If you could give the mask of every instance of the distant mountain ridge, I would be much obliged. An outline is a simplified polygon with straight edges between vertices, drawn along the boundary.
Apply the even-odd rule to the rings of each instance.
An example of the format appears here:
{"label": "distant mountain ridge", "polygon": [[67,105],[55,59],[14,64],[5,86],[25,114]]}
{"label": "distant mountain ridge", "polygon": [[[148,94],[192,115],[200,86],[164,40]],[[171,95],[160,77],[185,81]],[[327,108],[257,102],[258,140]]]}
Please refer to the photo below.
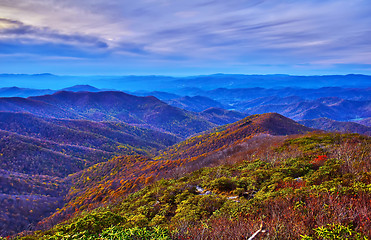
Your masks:
{"label": "distant mountain ridge", "polygon": [[96,88],[89,85],[76,85],[74,86],[62,89],[62,91],[66,91],[79,92],[98,92],[103,90]]}
{"label": "distant mountain ridge", "polygon": [[264,104],[260,103],[252,105],[246,109],[242,106],[247,103],[239,103],[235,107],[241,111],[247,111],[253,114],[256,114],[268,112],[276,112],[295,120],[312,119],[320,118],[324,117],[340,121],[348,121],[357,118],[365,118],[371,116],[371,100],[363,101],[346,100],[336,97],[325,97],[320,99],[299,101],[301,100],[296,99],[291,103],[280,103],[280,100],[276,100],[277,104],[273,103]]}
{"label": "distant mountain ridge", "polygon": [[[327,118],[339,121],[357,121],[357,119],[367,119],[371,117],[371,88],[353,88],[325,87],[317,89],[283,88],[278,89],[250,88],[231,89],[221,88],[208,91],[192,88],[184,92],[190,95],[182,97],[176,94],[158,91],[150,92],[138,92],[133,94],[147,97],[154,96],[171,105],[188,111],[201,112],[209,108],[218,108],[237,111],[241,112],[240,119],[249,114],[258,114],[270,112],[277,112],[287,117],[297,120],[323,118]],[[85,110],[76,108],[73,104],[65,102],[65,106],[50,102],[53,97],[57,101],[64,101],[71,97],[74,102],[77,98],[67,92],[81,93],[86,92],[85,96],[80,95],[80,99],[75,104],[82,104],[83,98],[87,101],[93,101],[89,93],[110,92],[112,96],[106,96],[111,100],[120,93],[116,91],[106,91],[87,85],[76,85],[61,91],[50,94],[54,97],[38,96],[29,98],[38,101],[31,104],[21,99],[11,101],[0,98],[0,111],[27,111],[34,114],[49,117],[77,119],[84,119],[118,121],[123,121],[140,126],[151,127],[167,131],[180,133],[180,131],[160,126],[156,123],[148,123],[148,119],[143,121],[143,116],[136,116],[127,113],[116,115],[124,108],[122,104],[111,109],[117,113],[105,111],[113,107],[106,104],[103,109],[98,101],[94,106],[85,106]],[[214,124],[224,124],[239,120],[236,114],[232,117],[225,112],[224,115],[207,114],[202,118]],[[22,95],[22,91],[28,90],[30,94],[45,93],[41,90],[10,88],[6,94]],[[193,115],[197,118],[196,114],[188,113]],[[48,92],[55,90],[44,90]],[[190,130],[196,132],[200,130]],[[168,116],[172,115],[169,111]],[[57,100],[58,96],[62,98]]]}
{"label": "distant mountain ridge", "polygon": [[276,96],[282,98],[296,96],[305,99],[312,100],[324,97],[337,97],[348,100],[371,100],[371,86],[362,88],[362,87],[347,88],[341,87],[331,87],[309,88],[292,87],[276,88],[269,87],[269,88],[260,87],[248,88],[214,88],[216,89],[206,91],[199,88],[193,88],[189,89],[185,88],[180,90],[178,94],[193,96],[199,95],[208,97],[217,101],[225,103],[233,103],[243,101],[247,101],[259,98]]}
{"label": "distant mountain ridge", "polygon": [[32,89],[28,88],[10,87],[6,87],[4,88],[0,88],[0,97],[23,97],[36,96],[50,94],[54,93],[56,91],[49,89]]}
{"label": "distant mountain ridge", "polygon": [[371,117],[366,117],[368,118],[358,119],[353,119],[354,122],[370,127],[371,127]]}
{"label": "distant mountain ridge", "polygon": [[190,111],[199,112],[201,112],[205,110],[213,107],[214,108],[225,108],[225,106],[219,102],[216,101],[207,97],[201,96],[194,96],[192,97],[186,96],[184,97],[178,98],[166,101],[169,105],[170,105]]}
{"label": "distant mountain ridge", "polygon": [[231,123],[236,122],[248,116],[248,114],[246,113],[242,113],[237,111],[227,110],[220,108],[215,107],[211,107],[199,113],[199,116],[209,121],[218,125],[223,125]]}
{"label": "distant mountain ridge", "polygon": [[109,91],[92,93],[93,92],[73,92],[62,91],[49,95],[25,98],[0,98],[0,111],[17,112],[28,112],[40,117],[52,118],[75,119],[81,119],[97,121],[114,121],[127,123],[168,132],[179,135],[183,138],[216,126],[193,113],[170,106],[154,97],[139,97],[120,92]]}
{"label": "distant mountain ridge", "polygon": [[62,90],[41,89],[22,88],[13,86],[14,87],[6,87],[0,88],[0,97],[20,97],[27,98],[25,97],[35,96],[48,95],[53,94],[59,91],[63,91],[82,92],[94,92],[105,91],[89,85],[74,85],[74,86],[66,88],[60,89]]}
{"label": "distant mountain ridge", "polygon": [[61,76],[49,74],[37,74],[33,75],[21,74],[0,74],[0,79],[3,87],[19,86],[24,87],[39,88],[37,87],[56,89],[62,89],[74,85],[84,85],[89,84],[101,89],[115,89],[125,91],[137,91],[139,90],[173,92],[185,88],[192,88],[197,85],[201,90],[207,91],[217,88],[252,88],[256,87],[275,88],[295,87],[306,88],[317,88],[330,86],[339,87],[359,87],[361,88],[370,87],[371,76],[358,74],[338,75],[308,76],[300,76],[279,74],[265,75],[223,74],[217,74],[197,76],[180,77],[160,76],[65,76]]}
{"label": "distant mountain ridge", "polygon": [[299,123],[312,128],[319,129],[331,132],[356,133],[363,134],[371,136],[371,127],[370,127],[353,122],[341,122],[333,120],[326,118],[317,118],[319,119],[305,120],[298,121]]}

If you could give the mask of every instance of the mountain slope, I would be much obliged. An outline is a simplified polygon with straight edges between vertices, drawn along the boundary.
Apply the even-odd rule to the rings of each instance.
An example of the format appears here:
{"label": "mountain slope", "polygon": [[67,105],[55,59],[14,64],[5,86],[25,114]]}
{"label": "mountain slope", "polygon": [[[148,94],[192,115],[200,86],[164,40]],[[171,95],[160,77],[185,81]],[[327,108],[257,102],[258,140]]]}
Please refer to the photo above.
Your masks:
{"label": "mountain slope", "polygon": [[194,96],[192,97],[186,96],[181,98],[173,99],[166,101],[168,104],[176,107],[190,111],[199,112],[201,112],[205,110],[213,107],[214,108],[225,108],[222,104],[212,99],[206,97],[200,96]]}
{"label": "mountain slope", "polygon": [[0,98],[0,111],[5,112],[22,112],[31,113],[37,116],[51,118],[59,118],[78,119],[83,117],[68,110],[65,110],[54,105],[44,102],[36,100],[29,98],[24,98],[13,97],[9,98]]}
{"label": "mountain slope", "polygon": [[366,135],[371,135],[371,127],[368,127],[357,123],[351,122],[341,122],[333,120],[326,118],[317,118],[319,119],[305,120],[298,121],[299,123],[311,128],[334,132],[353,133],[365,134]]}
{"label": "mountain slope", "polygon": [[0,112],[0,130],[1,160],[0,166],[3,169],[31,174],[43,174],[55,176],[63,176],[80,170],[95,163],[107,160],[115,156],[125,154],[145,154],[170,146],[180,140],[174,136],[152,130],[138,128],[121,123],[103,122],[95,122],[83,120],[71,120],[41,119],[31,114],[19,113]]}
{"label": "mountain slope", "polygon": [[97,121],[121,121],[127,123],[161,130],[173,133],[182,137],[186,137],[198,132],[200,132],[215,126],[208,122],[198,118],[195,114],[170,106],[154,97],[139,97],[120,92],[98,92],[96,93],[82,92],[75,93],[62,91],[55,94],[30,98],[30,99],[44,102],[68,111],[87,119]]}
{"label": "mountain slope", "polygon": [[0,97],[23,97],[36,96],[48,94],[51,94],[55,92],[54,90],[46,89],[32,89],[28,88],[10,87],[3,87],[5,88],[0,88]]}
{"label": "mountain slope", "polygon": [[[259,229],[264,229],[266,233],[260,233],[258,238],[291,239],[330,239],[368,239],[370,235],[371,223],[370,219],[371,209],[367,207],[371,199],[371,194],[367,187],[370,182],[370,138],[353,134],[342,135],[338,134],[315,134],[311,133],[270,142],[271,138],[263,144],[266,148],[251,152],[247,146],[239,152],[221,156],[220,165],[211,168],[207,167],[182,176],[178,178],[160,180],[108,206],[87,212],[55,226],[46,232],[37,232],[25,239],[46,239],[59,236],[67,238],[72,235],[84,238],[98,238],[102,239],[123,238],[132,239],[145,235],[168,239],[245,239],[251,236]],[[85,182],[101,178],[100,172],[112,179],[111,172],[121,175],[119,164],[112,162],[105,172],[102,164],[85,177],[90,177]],[[114,185],[108,189],[100,188],[110,192],[110,196],[114,196]],[[126,163],[134,159],[121,159]]]}
{"label": "mountain slope", "polygon": [[277,101],[277,104],[269,103],[265,105],[263,104],[251,105],[243,111],[248,111],[254,114],[259,114],[269,112],[276,112],[295,120],[323,118],[323,117],[328,118],[335,120],[342,121],[350,120],[356,118],[363,118],[371,116],[371,101],[356,101],[346,100],[335,97],[329,97],[325,98],[321,98],[314,100],[310,100],[296,101],[296,100],[292,103],[281,103],[281,101]]}
{"label": "mountain slope", "polygon": [[209,108],[199,113],[200,116],[204,118],[208,121],[214,123],[218,125],[223,125],[235,122],[242,119],[248,115],[248,114],[235,111],[227,110],[219,108]]}
{"label": "mountain slope", "polygon": [[27,98],[0,98],[0,111],[31,113],[39,117],[46,118],[73,119],[82,119],[94,121],[109,121],[122,122],[175,134],[182,138],[185,138],[199,132],[201,132],[216,126],[216,125],[201,118],[196,114],[170,106],[154,97],[139,97],[120,92],[111,92],[113,91],[91,93],[93,92],[70,92],[62,91],[54,94]]}
{"label": "mountain slope", "polygon": [[309,100],[313,100],[324,97],[338,97],[343,99],[360,101],[371,100],[370,96],[371,88],[368,86],[364,88],[360,87],[356,88],[328,87],[316,88],[300,88],[296,87],[276,88],[265,88],[261,87],[243,88],[217,88],[212,90],[206,91],[199,89],[190,88],[190,89],[184,88],[180,93],[191,96],[198,95],[205,96],[225,104],[233,103],[239,101],[247,101],[259,98],[277,96],[281,98],[290,97],[294,96]]}
{"label": "mountain slope", "polygon": [[[0,202],[2,207],[0,211],[0,236],[12,234],[30,228],[43,218],[49,216],[58,208],[62,208],[65,203],[65,198],[72,182],[67,178],[62,178],[85,169],[94,164],[106,161],[114,156],[136,154],[150,155],[158,150],[174,144],[180,140],[176,136],[148,129],[144,129],[119,122],[98,122],[83,120],[74,120],[47,118],[38,117],[29,113],[0,112]],[[137,172],[143,172],[142,167]]]}
{"label": "mountain slope", "polygon": [[147,91],[138,91],[134,92],[128,92],[131,94],[137,96],[153,96],[163,101],[171,100],[174,99],[181,98],[181,96],[172,93],[159,91],[145,92]]}
{"label": "mountain slope", "polygon": [[213,129],[208,133],[191,138],[160,152],[160,156],[156,158],[173,159],[184,159],[192,158],[209,154],[214,151],[217,151],[248,139],[257,134],[283,135],[300,134],[312,131],[312,129],[299,124],[290,119],[276,113],[265,113],[267,114],[256,115],[252,115],[232,124]]}
{"label": "mountain slope", "polygon": [[179,168],[191,166],[205,166],[212,165],[213,161],[202,163],[205,157],[226,149],[231,149],[235,146],[245,142],[253,141],[254,136],[270,134],[275,135],[301,134],[312,130],[278,114],[270,113],[271,114],[254,115],[232,124],[213,129],[208,133],[194,137],[161,151],[155,158],[151,159],[147,157],[137,156],[122,156],[103,163],[98,164],[71,176],[70,181],[74,183],[72,188],[67,196],[68,201],[63,208],[44,223],[47,224],[51,221],[65,219],[68,214],[74,214],[88,208],[92,209],[108,202],[114,202],[122,196],[137,190],[143,187],[157,179],[176,175]]}
{"label": "mountain slope", "polygon": [[11,172],[0,169],[0,202],[1,206],[0,211],[0,236],[8,236],[24,230],[32,228],[36,223],[44,218],[49,216],[54,212],[56,208],[63,206],[65,194],[68,192],[69,186],[65,183],[64,179],[43,175],[32,175],[22,174],[15,172]]}
{"label": "mountain slope", "polygon": [[243,109],[245,110],[251,108],[264,105],[284,105],[298,103],[303,101],[304,99],[301,98],[296,96],[284,97],[270,96],[266,96],[268,97],[261,97],[246,101],[241,101],[234,104],[233,105],[234,108],[242,110]]}
{"label": "mountain slope", "polygon": [[354,120],[354,118],[352,121],[366,126],[371,127],[371,117],[366,118]]}
{"label": "mountain slope", "polygon": [[62,89],[62,91],[66,91],[79,92],[97,92],[101,91],[101,90],[92,86],[88,85],[76,85],[74,86]]}

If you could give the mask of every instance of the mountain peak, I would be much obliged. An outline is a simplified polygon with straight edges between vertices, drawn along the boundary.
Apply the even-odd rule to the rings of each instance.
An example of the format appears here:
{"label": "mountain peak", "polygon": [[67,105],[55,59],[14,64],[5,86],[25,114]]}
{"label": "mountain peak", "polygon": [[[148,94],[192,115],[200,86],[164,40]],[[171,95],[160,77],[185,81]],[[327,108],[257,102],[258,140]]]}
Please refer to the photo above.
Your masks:
{"label": "mountain peak", "polygon": [[258,114],[249,116],[237,122],[219,127],[213,129],[193,138],[169,148],[162,156],[166,159],[183,159],[209,155],[213,152],[221,150],[246,141],[256,135],[262,134],[277,135],[289,135],[306,133],[314,130],[304,126],[288,118],[276,113],[266,113],[264,114]]}
{"label": "mountain peak", "polygon": [[308,132],[313,130],[298,123],[293,120],[286,117],[277,113],[266,113],[262,114],[258,114],[249,116],[235,123],[230,126],[231,129],[244,128],[247,126],[251,126],[258,127],[259,131],[273,135],[286,135],[304,133]]}
{"label": "mountain peak", "polygon": [[62,89],[62,90],[66,91],[79,92],[97,92],[101,91],[101,90],[90,85],[77,85],[70,87]]}

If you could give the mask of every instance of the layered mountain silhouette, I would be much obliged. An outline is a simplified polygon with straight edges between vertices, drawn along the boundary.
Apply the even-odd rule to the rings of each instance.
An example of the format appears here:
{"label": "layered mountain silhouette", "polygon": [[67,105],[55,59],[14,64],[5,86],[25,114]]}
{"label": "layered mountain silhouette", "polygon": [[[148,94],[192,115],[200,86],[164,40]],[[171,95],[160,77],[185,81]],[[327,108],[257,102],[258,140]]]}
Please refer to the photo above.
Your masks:
{"label": "layered mountain silhouette", "polygon": [[[278,88],[276,89],[255,87],[257,88],[236,88],[232,89],[222,88],[206,91],[199,88],[185,88],[177,91],[178,94],[192,96],[173,99],[166,101],[181,108],[199,111],[208,106],[233,110],[250,114],[260,114],[270,112],[276,112],[295,120],[312,119],[320,118],[324,117],[339,121],[354,121],[357,119],[368,119],[371,115],[371,88],[355,88],[325,87],[317,89],[287,88]],[[205,97],[214,101],[197,101],[193,98],[200,98]]]}
{"label": "layered mountain silhouette", "polygon": [[190,96],[186,96],[184,97],[170,100],[166,101],[168,104],[173,106],[187,110],[196,112],[200,112],[210,108],[212,107],[217,108],[224,108],[226,107],[222,104],[212,99],[206,97],[200,96],[188,97]]}
{"label": "layered mountain silhouette", "polygon": [[[339,120],[346,121],[350,120],[367,122],[370,117],[370,89],[329,88],[317,89],[266,89],[262,88],[240,89],[206,89],[184,88],[170,93],[159,91],[151,92],[153,96],[137,96],[117,91],[105,91],[86,85],[79,85],[50,94],[25,98],[17,97],[0,98],[0,178],[2,182],[0,197],[1,205],[7,207],[0,211],[0,228],[6,229],[6,233],[14,233],[26,229],[29,224],[35,224],[45,217],[52,216],[44,220],[41,225],[47,227],[83,211],[113,203],[161,178],[178,177],[185,173],[205,167],[214,166],[232,152],[246,149],[259,142],[261,148],[266,139],[286,139],[288,135],[304,134],[319,129],[329,131],[354,132],[370,135],[370,128],[356,123],[334,121]],[[17,207],[11,207],[13,202],[17,202]],[[293,120],[303,120],[300,124]],[[13,89],[15,95],[19,90]]]}
{"label": "layered mountain silhouette", "polygon": [[149,128],[172,133],[184,137],[215,127],[215,125],[199,117],[194,113],[186,111],[170,106],[154,97],[139,97],[120,92],[115,92],[111,91],[94,93],[90,92],[73,92],[61,91],[54,94],[35,97],[23,98],[0,98],[0,111],[17,112],[28,112],[40,117],[71,119],[83,119],[95,121],[110,121],[123,122]]}
{"label": "layered mountain silhouette", "polygon": [[211,107],[199,113],[199,116],[209,121],[218,125],[222,125],[232,123],[237,121],[240,120],[248,115],[247,113],[242,113],[237,111],[227,110],[221,108]]}
{"label": "layered mountain silhouette", "polygon": [[[15,87],[8,87],[0,88],[0,97],[23,97],[38,96],[50,94],[60,91],[61,90],[41,89],[23,88],[17,87],[13,86]],[[102,90],[89,85],[76,85],[71,87],[60,89],[64,91],[81,92],[95,92],[104,91]]]}
{"label": "layered mountain silhouette", "polygon": [[248,105],[248,108],[236,107],[240,110],[244,109],[244,110],[254,114],[269,112],[276,112],[295,120],[312,119],[320,118],[324,117],[340,121],[351,120],[357,118],[364,118],[370,116],[371,112],[371,101],[360,101],[346,100],[336,97],[327,97],[313,100],[305,100],[301,101],[297,98],[291,103],[281,103],[283,102],[287,102],[287,98],[281,99],[277,99],[275,103],[268,102],[267,104],[261,103],[255,104],[251,102],[244,103],[240,103],[239,106]]}
{"label": "layered mountain silhouette", "polygon": [[55,92],[55,91],[48,89],[32,89],[28,88],[10,87],[3,87],[5,88],[0,88],[0,97],[23,97],[36,96],[40,95],[51,94]]}
{"label": "layered mountain silhouette", "polygon": [[259,98],[268,97],[278,97],[282,98],[295,96],[304,99],[313,100],[325,97],[336,97],[349,100],[355,100],[359,101],[366,100],[371,100],[370,94],[371,92],[371,87],[359,88],[328,87],[316,88],[303,88],[295,87],[273,88],[252,87],[254,88],[218,88],[206,91],[199,88],[184,88],[177,91],[177,93],[181,95],[196,96],[196,95],[208,97],[224,104],[231,104],[243,101],[247,101]]}
{"label": "layered mountain silhouette", "polygon": [[[220,74],[183,77],[155,76],[82,76],[61,76],[50,74],[36,74],[32,75],[24,74],[0,74],[0,78],[3,86],[39,86],[46,88],[60,89],[77,84],[80,85],[90,84],[101,89],[116,89],[128,91],[137,91],[141,90],[150,91],[158,91],[173,92],[178,91],[184,88],[188,89],[197,87],[201,90],[206,91],[218,88],[253,88],[257,87],[274,88],[282,88],[294,86],[302,88],[318,88],[330,86],[343,87],[369,87],[371,77],[367,75],[354,74],[344,75],[306,76],[299,76],[279,74],[267,75]],[[189,94],[180,94],[184,96]]]}
{"label": "layered mountain silhouette", "polygon": [[89,85],[76,85],[74,86],[62,89],[64,91],[81,92],[96,92],[103,91],[99,89]]}
{"label": "layered mountain silhouette", "polygon": [[356,122],[363,125],[370,127],[371,127],[371,117],[366,117],[368,118],[358,119],[354,119],[354,122]]}
{"label": "layered mountain silhouette", "polygon": [[[196,88],[185,88],[175,91],[179,94],[188,96],[183,97],[174,93],[158,91],[148,92],[135,92],[134,94],[140,96],[154,96],[171,105],[188,111],[201,112],[209,108],[222,108],[228,110],[234,110],[250,114],[259,114],[269,112],[277,112],[287,117],[297,120],[321,118],[324,117],[339,121],[354,121],[357,119],[365,119],[371,116],[370,104],[371,88],[355,88],[325,87],[317,89],[287,88],[280,88],[276,89],[255,87],[257,88],[237,88],[233,89],[221,88],[207,91]],[[47,117],[53,117],[53,112],[59,117],[77,119],[84,118],[94,120],[117,120],[117,114],[108,113],[102,113],[99,119],[98,113],[94,118],[90,112],[90,116],[82,115],[83,109],[77,110],[80,116],[76,116],[76,112],[65,113],[66,110],[71,110],[67,104],[63,107],[54,102],[60,108],[58,113],[57,109],[52,109]],[[22,96],[37,95],[48,93],[53,93],[54,90],[21,89],[16,87],[12,88],[4,88],[0,90],[0,96]],[[77,85],[63,90],[65,91],[81,92],[97,92],[103,90],[87,85]],[[127,116],[124,121],[137,124],[143,124],[147,127],[153,127],[145,121],[139,121]],[[58,95],[64,95],[65,98],[71,98],[67,94],[56,93],[51,96]],[[83,106],[90,108],[92,112],[100,110],[90,106]],[[35,99],[50,103],[51,99],[47,100],[44,96],[43,99]],[[7,108],[3,106],[10,103],[2,103],[1,106],[6,112]],[[46,107],[43,114],[47,114],[50,107]],[[107,100],[111,98],[114,102],[114,96],[107,96]],[[33,114],[41,107],[35,107]],[[92,98],[80,95],[81,98]],[[100,105],[99,100],[96,105]],[[17,107],[17,103],[12,107]],[[1,91],[5,92],[1,95]],[[104,106],[110,108],[112,106]],[[165,129],[162,125],[161,129]],[[57,101],[64,101],[60,99]],[[215,120],[212,122],[219,122]],[[119,118],[120,121],[124,120]]]}
{"label": "layered mountain silhouette", "polygon": [[326,118],[317,118],[319,119],[304,120],[298,121],[299,123],[304,125],[315,129],[319,129],[331,132],[356,133],[363,134],[371,136],[371,127],[352,122],[342,122],[333,120]]}

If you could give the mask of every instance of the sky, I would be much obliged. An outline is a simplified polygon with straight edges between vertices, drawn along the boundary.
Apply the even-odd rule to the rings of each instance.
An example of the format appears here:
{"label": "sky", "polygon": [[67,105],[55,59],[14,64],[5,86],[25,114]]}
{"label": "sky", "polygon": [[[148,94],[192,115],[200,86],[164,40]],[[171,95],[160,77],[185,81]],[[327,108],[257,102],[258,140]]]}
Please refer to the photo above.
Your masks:
{"label": "sky", "polygon": [[280,0],[119,0],[0,0],[0,73],[50,73],[64,75],[161,75],[184,76],[218,73],[268,74],[316,75],[358,73],[371,75],[371,0],[304,0],[300,1]]}

